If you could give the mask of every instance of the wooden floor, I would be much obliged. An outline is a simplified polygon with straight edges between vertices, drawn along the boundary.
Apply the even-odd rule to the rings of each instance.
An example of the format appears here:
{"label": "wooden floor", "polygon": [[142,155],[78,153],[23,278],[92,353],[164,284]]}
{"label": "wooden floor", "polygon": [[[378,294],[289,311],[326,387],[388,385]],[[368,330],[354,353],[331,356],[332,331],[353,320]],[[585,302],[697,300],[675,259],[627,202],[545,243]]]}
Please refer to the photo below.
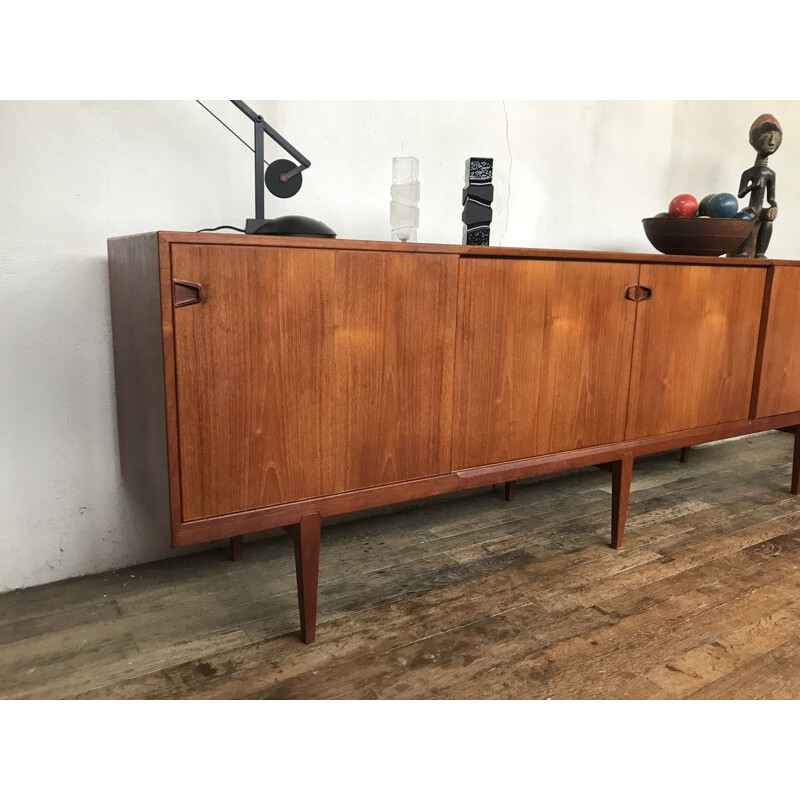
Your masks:
{"label": "wooden floor", "polygon": [[498,489],[323,528],[317,643],[306,647],[298,640],[293,550],[286,534],[245,543],[243,560],[233,564],[222,549],[0,595],[0,697],[12,698],[800,698],[800,498],[788,494],[793,436],[776,432],[693,450],[687,465],[673,452],[636,460],[624,549],[616,553],[609,546],[610,474],[594,467],[518,485],[514,501],[506,503]]}

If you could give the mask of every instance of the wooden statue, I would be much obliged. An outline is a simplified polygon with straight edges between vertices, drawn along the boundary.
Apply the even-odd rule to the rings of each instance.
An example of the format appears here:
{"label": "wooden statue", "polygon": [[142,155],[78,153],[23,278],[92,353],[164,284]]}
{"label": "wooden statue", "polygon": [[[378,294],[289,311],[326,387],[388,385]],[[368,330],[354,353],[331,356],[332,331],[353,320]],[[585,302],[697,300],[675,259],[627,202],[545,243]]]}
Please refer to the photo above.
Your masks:
{"label": "wooden statue", "polygon": [[[777,150],[782,140],[782,129],[776,118],[770,114],[762,114],[752,124],[749,133],[749,141],[756,151],[757,155],[754,166],[748,169],[742,174],[738,195],[741,199],[749,193],[750,197],[746,210],[751,212],[756,221],[752,233],[738,249],[738,256],[764,258],[772,233],[772,224],[777,215],[778,209],[775,199],[775,173],[767,165],[769,156]],[[765,196],[769,207],[763,208]]]}

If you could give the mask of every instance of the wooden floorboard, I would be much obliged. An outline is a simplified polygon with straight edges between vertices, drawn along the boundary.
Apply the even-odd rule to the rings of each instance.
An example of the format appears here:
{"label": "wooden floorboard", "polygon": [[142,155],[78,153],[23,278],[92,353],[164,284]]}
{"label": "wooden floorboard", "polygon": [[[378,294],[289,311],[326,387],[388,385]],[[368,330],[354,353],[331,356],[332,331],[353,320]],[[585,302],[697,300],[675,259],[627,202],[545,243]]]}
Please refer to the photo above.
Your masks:
{"label": "wooden floorboard", "polygon": [[399,699],[417,698],[800,699],[800,499],[789,494],[793,437],[777,432],[692,450],[690,462],[681,465],[676,451],[636,460],[624,549],[610,549],[610,475],[594,467],[518,483],[514,500],[507,503],[498,488],[403,507],[375,516],[330,521],[323,527],[317,641],[308,647],[299,642],[292,543],[284,534],[245,538],[243,560],[231,563],[224,548],[0,595],[0,698],[260,698]]}

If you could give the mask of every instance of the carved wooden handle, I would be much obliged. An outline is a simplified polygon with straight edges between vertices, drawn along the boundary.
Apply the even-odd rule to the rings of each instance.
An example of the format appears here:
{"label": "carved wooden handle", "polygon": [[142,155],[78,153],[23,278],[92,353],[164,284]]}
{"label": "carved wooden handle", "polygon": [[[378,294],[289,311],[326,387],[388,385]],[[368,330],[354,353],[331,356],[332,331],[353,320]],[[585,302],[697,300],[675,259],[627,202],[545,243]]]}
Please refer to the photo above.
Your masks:
{"label": "carved wooden handle", "polygon": [[632,301],[637,302],[643,301],[649,299],[652,294],[652,290],[651,288],[639,285],[631,285],[626,288],[625,294],[625,298]]}
{"label": "carved wooden handle", "polygon": [[175,308],[200,303],[207,299],[207,288],[199,283],[173,279],[173,303]]}

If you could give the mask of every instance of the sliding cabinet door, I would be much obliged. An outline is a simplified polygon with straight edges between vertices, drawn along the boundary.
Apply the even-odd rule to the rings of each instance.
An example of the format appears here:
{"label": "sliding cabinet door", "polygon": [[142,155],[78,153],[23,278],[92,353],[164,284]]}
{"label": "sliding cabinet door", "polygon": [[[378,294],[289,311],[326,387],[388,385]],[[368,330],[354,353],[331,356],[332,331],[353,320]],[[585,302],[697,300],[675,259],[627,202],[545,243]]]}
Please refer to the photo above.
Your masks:
{"label": "sliding cabinet door", "polygon": [[[174,326],[181,497],[184,520],[197,519],[444,473],[450,470],[453,353],[454,349],[457,258],[446,256],[265,247],[175,245],[171,259],[178,303],[173,312]],[[199,303],[180,304],[196,290]]]}
{"label": "sliding cabinet door", "polygon": [[627,438],[632,439],[747,419],[749,414],[765,283],[766,269],[670,264],[642,264],[640,283],[651,290],[651,296],[638,304],[627,431]]}
{"label": "sliding cabinet door", "polygon": [[627,287],[637,283],[638,264],[579,261],[521,260],[476,258],[461,261],[459,292],[453,451],[453,469],[507,461],[623,440],[636,304],[625,297]]}

